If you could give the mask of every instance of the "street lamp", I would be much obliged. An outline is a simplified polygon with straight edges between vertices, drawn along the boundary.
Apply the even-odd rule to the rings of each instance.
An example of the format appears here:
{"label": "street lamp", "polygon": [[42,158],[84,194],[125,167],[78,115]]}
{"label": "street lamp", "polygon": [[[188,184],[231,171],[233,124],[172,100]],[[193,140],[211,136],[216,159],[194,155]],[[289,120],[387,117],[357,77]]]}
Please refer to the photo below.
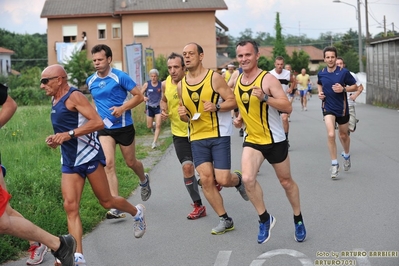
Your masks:
{"label": "street lamp", "polygon": [[359,58],[359,70],[360,72],[364,72],[363,68],[362,57],[362,45],[361,26],[361,19],[360,4],[360,0],[357,0],[357,7],[354,5],[338,0],[333,0],[334,3],[341,3],[352,6],[355,8],[357,16],[358,24],[358,50]]}

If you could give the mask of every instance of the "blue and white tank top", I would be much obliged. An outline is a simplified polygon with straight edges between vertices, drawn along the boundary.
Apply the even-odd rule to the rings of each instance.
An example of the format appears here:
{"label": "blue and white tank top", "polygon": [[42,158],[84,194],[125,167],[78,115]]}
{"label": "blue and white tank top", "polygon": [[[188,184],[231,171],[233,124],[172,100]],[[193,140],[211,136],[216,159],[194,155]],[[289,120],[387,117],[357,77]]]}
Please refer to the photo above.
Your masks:
{"label": "blue and white tank top", "polygon": [[[92,161],[101,160],[106,160],[101,146],[97,137],[97,131],[92,133],[77,137],[64,142],[61,146],[61,164],[70,167],[78,166]],[[67,132],[85,124],[88,120],[81,114],[79,112],[68,110],[65,105],[66,101],[74,91],[79,91],[75,93],[82,93],[75,88],[71,87],[68,93],[61,98],[54,106],[52,104],[51,117],[54,133]]]}

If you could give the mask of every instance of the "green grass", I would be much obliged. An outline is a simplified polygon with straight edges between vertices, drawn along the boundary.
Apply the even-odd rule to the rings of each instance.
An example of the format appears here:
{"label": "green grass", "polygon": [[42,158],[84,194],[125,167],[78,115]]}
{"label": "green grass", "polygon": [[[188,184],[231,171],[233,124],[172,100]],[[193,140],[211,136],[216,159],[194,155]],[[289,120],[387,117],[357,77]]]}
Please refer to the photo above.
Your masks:
{"label": "green grass", "polygon": [[[67,233],[66,215],[63,209],[63,203],[60,186],[61,174],[60,149],[49,149],[45,143],[45,138],[53,132],[50,119],[50,106],[29,106],[25,107],[19,107],[15,115],[0,131],[1,162],[7,169],[7,175],[5,179],[8,190],[12,196],[10,203],[12,207],[32,222],[53,234],[57,235]],[[88,182],[86,182],[81,202],[80,212],[83,226],[84,234],[89,232],[105,217],[105,211],[95,197]],[[138,185],[138,178],[131,169],[127,167],[119,149],[116,149],[116,162],[120,196],[127,198]],[[21,252],[26,251],[29,246],[28,242],[11,236],[1,236],[0,241],[0,264],[8,260],[19,258]],[[146,126],[146,118],[144,112],[144,105],[142,104],[134,109],[133,116],[135,122],[136,134],[137,139],[146,134],[150,134]],[[148,156],[151,148],[143,145],[136,145],[136,154],[138,159],[143,159]],[[171,136],[159,140],[161,152],[165,150],[172,142]],[[170,123],[164,123],[163,128],[168,127]]]}

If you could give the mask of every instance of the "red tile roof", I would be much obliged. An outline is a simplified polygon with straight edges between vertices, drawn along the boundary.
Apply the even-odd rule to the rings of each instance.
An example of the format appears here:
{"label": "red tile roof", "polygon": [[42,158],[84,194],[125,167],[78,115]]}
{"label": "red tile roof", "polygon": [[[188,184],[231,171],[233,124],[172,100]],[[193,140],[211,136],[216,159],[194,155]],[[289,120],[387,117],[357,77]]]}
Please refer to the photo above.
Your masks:
{"label": "red tile roof", "polygon": [[0,48],[0,54],[10,54],[10,55],[14,54],[14,51],[1,47]]}
{"label": "red tile roof", "polygon": [[[293,51],[299,51],[300,49],[304,51],[310,56],[310,60],[313,61],[322,61],[324,60],[323,55],[323,51],[313,46],[300,46],[302,47],[294,46],[286,46],[286,50],[288,55],[292,57]],[[273,46],[260,46],[259,49],[260,55],[264,56],[268,58],[272,58],[273,56]]]}

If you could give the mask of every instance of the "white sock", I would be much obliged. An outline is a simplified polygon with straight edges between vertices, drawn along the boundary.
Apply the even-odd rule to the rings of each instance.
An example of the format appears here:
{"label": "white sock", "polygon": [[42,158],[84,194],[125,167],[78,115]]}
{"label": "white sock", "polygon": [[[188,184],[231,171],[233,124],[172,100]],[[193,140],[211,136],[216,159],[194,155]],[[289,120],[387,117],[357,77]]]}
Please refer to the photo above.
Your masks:
{"label": "white sock", "polygon": [[334,165],[338,164],[338,163],[337,159],[333,160],[332,161],[332,165]]}

